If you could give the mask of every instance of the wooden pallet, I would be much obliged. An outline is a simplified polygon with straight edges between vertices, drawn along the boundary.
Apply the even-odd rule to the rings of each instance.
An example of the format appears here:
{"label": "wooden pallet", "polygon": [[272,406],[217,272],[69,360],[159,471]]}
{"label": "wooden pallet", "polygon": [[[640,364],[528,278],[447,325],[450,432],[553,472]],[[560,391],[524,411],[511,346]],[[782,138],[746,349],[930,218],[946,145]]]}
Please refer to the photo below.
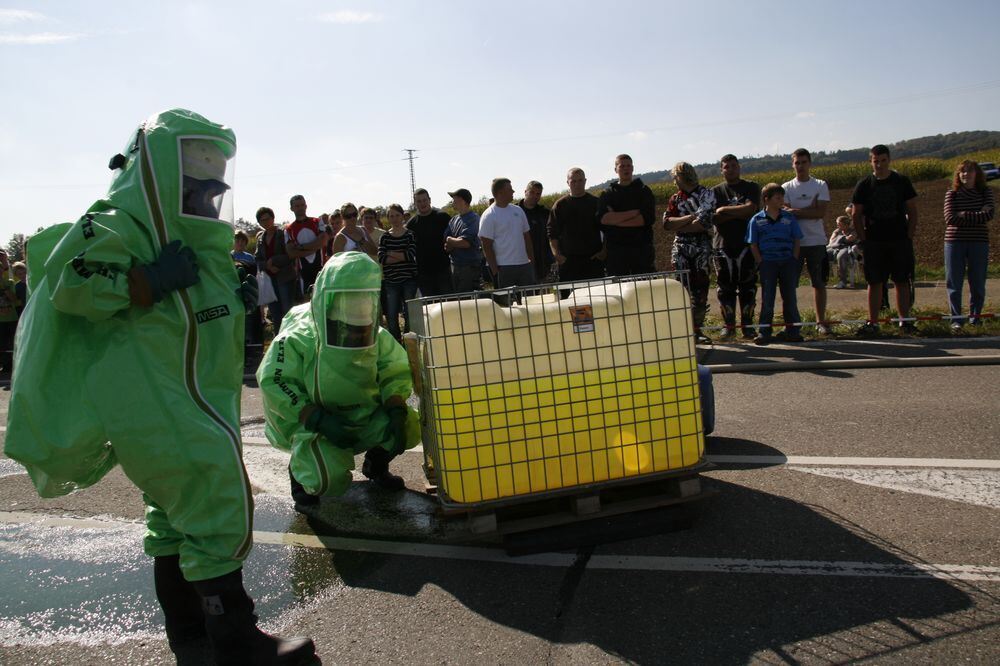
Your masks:
{"label": "wooden pallet", "polygon": [[[521,554],[577,547],[690,527],[692,514],[688,509],[690,504],[715,494],[704,486],[702,477],[696,472],[687,472],[645,480],[616,483],[592,484],[547,495],[515,497],[483,507],[442,504],[440,511],[445,519],[465,520],[467,530],[477,537],[500,539],[511,554]],[[707,465],[697,469],[703,472]]]}

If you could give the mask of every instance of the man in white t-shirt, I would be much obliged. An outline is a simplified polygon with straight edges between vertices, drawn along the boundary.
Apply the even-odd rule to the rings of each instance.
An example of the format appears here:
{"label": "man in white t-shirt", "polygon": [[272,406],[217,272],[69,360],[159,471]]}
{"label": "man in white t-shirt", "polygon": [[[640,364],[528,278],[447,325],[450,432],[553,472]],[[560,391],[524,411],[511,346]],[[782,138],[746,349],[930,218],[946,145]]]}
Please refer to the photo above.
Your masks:
{"label": "man in white t-shirt", "polygon": [[795,215],[802,232],[799,257],[800,269],[807,267],[813,289],[818,333],[827,336],[831,331],[826,323],[826,283],[829,277],[830,265],[826,250],[827,236],[824,227],[823,217],[830,199],[829,189],[825,181],[810,177],[811,156],[808,150],[800,148],[793,152],[792,164],[796,177],[783,184],[785,192],[785,209]]}
{"label": "man in white t-shirt", "polygon": [[495,201],[483,213],[480,220],[479,236],[483,252],[497,288],[503,288],[518,285],[530,285],[536,282],[533,266],[533,249],[529,223],[523,210],[518,206],[511,205],[515,194],[509,178],[495,178],[492,183],[491,190]]}

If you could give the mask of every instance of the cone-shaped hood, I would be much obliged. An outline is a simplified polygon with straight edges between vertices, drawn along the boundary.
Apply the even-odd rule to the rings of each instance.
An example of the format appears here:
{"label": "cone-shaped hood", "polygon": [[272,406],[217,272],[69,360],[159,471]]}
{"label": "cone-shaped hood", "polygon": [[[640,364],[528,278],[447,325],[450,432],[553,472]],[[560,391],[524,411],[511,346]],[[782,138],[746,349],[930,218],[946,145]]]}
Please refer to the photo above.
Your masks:
{"label": "cone-shaped hood", "polygon": [[[310,313],[316,341],[316,360],[314,380],[314,401],[323,405],[343,402],[343,396],[337,397],[339,392],[350,386],[374,386],[378,354],[379,317],[378,306],[381,283],[381,268],[366,253],[350,251],[334,255],[324,266],[315,282],[310,303]],[[365,331],[365,338],[346,343],[339,335],[338,322],[328,318],[328,310],[341,311],[339,305],[344,297],[354,300],[368,300],[371,324]]]}
{"label": "cone-shaped hood", "polygon": [[185,214],[182,205],[182,172],[185,166],[182,156],[182,145],[193,140],[207,140],[213,147],[212,152],[228,160],[236,154],[235,134],[230,128],[211,122],[199,114],[182,109],[173,109],[152,115],[132,133],[124,149],[106,198],[111,207],[122,209],[148,227],[161,247],[172,240],[180,239],[186,245],[198,248],[221,243],[226,252],[231,244],[231,226],[228,221]]}
{"label": "cone-shaped hood", "polygon": [[327,261],[317,278],[315,284],[313,301],[316,302],[316,295],[322,291],[337,290],[381,290],[381,267],[365,253],[356,251],[348,251],[336,254]]}

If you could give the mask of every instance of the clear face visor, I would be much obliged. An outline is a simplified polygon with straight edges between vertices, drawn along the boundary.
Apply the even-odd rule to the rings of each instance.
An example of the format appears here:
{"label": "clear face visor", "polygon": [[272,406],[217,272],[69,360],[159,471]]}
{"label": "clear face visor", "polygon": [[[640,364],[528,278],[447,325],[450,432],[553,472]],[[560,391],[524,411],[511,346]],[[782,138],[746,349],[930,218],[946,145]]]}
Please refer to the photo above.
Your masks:
{"label": "clear face visor", "polygon": [[227,156],[233,152],[229,145],[209,139],[180,139],[181,190],[181,211],[183,215],[220,220],[232,224],[233,220],[232,175],[234,170],[233,159]]}
{"label": "clear face visor", "polygon": [[326,311],[326,344],[331,347],[348,348],[364,348],[374,345],[377,331],[379,314],[379,292],[354,292],[334,291],[327,294]]}

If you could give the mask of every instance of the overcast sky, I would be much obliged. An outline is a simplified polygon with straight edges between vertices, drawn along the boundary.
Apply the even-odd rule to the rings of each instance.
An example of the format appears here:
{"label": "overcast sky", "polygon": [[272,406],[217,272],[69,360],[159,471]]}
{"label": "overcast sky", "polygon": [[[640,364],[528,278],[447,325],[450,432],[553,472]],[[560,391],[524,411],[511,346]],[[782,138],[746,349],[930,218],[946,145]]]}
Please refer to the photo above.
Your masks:
{"label": "overcast sky", "polygon": [[238,143],[235,190],[236,215],[249,219],[264,204],[289,220],[288,197],[302,192],[315,216],[349,200],[359,204],[410,203],[409,171],[403,148],[416,148],[416,181],[442,206],[450,189],[466,187],[479,199],[495,175],[511,177],[518,192],[530,178],[540,180],[548,191],[564,190],[567,167],[582,166],[593,184],[611,177],[614,154],[630,152],[638,172],[667,168],[676,161],[709,162],[730,151],[738,155],[847,148],[962,130],[1000,129],[1000,49],[996,41],[1000,2],[984,1],[698,2],[326,2],[298,0],[275,2],[25,2],[0,5],[0,244],[16,233],[78,218],[107,189],[107,163],[143,119],[164,108],[186,107],[235,129]]}

